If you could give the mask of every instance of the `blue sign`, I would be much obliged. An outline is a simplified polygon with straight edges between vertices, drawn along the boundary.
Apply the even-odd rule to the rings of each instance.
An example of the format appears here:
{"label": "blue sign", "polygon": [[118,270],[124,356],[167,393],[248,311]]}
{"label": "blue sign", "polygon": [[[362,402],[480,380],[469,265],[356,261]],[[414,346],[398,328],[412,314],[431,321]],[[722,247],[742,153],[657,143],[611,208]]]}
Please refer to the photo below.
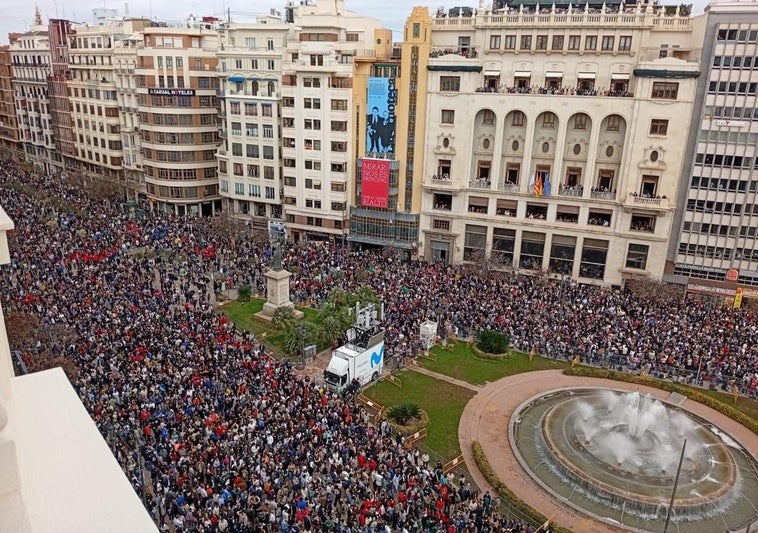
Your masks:
{"label": "blue sign", "polygon": [[386,78],[368,77],[367,94],[366,148],[367,153],[371,152],[376,153],[383,152],[392,154],[395,150],[397,92],[394,78]]}
{"label": "blue sign", "polygon": [[383,356],[385,348],[383,342],[378,352],[373,352],[371,355],[371,368],[377,367],[382,364]]}

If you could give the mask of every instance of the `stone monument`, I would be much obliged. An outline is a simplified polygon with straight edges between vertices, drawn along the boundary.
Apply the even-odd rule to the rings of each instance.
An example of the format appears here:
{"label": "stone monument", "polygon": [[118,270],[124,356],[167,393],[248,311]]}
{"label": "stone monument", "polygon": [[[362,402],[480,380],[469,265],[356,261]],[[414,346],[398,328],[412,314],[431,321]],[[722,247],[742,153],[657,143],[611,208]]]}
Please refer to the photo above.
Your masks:
{"label": "stone monument", "polygon": [[293,304],[289,298],[289,280],[291,273],[282,267],[281,244],[278,240],[273,243],[273,252],[271,268],[264,275],[267,281],[267,291],[266,289],[267,300],[262,309],[256,316],[267,321],[271,321],[276,311],[281,308],[288,308],[292,310],[294,316],[298,319],[303,318],[303,313],[295,309]]}

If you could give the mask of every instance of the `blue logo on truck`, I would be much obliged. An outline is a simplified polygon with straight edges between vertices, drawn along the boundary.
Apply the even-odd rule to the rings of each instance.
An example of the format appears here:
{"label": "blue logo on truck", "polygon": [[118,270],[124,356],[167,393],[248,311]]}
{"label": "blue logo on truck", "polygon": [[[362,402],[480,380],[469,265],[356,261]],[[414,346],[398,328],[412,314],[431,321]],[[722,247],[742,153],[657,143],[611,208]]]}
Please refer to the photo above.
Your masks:
{"label": "blue logo on truck", "polygon": [[383,357],[384,351],[384,345],[382,344],[380,349],[378,353],[374,351],[371,355],[371,368],[373,368],[382,364]]}

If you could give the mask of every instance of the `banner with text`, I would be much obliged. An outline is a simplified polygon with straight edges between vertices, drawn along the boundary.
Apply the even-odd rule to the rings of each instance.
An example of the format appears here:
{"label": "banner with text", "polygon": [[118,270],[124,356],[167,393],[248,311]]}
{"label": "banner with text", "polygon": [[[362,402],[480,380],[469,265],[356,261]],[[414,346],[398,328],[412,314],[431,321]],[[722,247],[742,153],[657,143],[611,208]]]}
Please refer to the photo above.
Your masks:
{"label": "banner with text", "polygon": [[389,201],[390,161],[377,159],[362,159],[361,184],[361,205],[368,207],[388,208]]}
{"label": "banner with text", "polygon": [[395,152],[396,118],[397,90],[395,86],[395,80],[391,78],[368,77],[367,94],[366,148],[366,153],[391,152]]}

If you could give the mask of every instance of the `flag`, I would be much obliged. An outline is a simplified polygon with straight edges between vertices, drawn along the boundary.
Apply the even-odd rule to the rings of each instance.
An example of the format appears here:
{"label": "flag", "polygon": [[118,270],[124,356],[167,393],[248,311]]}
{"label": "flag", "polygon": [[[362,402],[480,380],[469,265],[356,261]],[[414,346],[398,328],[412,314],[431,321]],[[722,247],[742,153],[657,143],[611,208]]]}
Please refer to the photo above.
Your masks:
{"label": "flag", "polygon": [[578,355],[576,355],[572,361],[571,368],[572,366],[572,368],[580,363],[580,356]]}
{"label": "flag", "polygon": [[536,353],[536,345],[533,345],[533,346],[530,352],[529,357],[530,362],[532,361]]}
{"label": "flag", "polygon": [[543,174],[538,174],[535,179],[533,190],[534,197],[542,197],[544,192],[543,187]]}
{"label": "flag", "polygon": [[528,184],[528,192],[533,193],[534,193],[535,187],[536,173],[533,173]]}
{"label": "flag", "polygon": [[544,178],[543,187],[543,192],[544,196],[550,196],[551,194],[551,187],[550,178],[548,174],[546,174]]}

